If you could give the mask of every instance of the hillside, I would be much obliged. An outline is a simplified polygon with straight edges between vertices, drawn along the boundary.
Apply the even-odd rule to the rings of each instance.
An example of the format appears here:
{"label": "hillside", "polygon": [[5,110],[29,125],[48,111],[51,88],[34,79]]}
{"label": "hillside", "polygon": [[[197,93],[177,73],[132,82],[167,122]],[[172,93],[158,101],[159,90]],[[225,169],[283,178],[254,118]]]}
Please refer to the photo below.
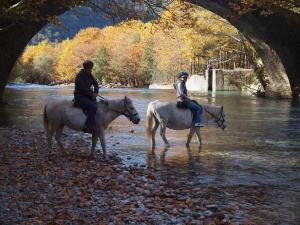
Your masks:
{"label": "hillside", "polygon": [[36,44],[45,39],[48,38],[50,42],[59,42],[68,38],[70,39],[74,37],[80,30],[89,27],[95,27],[102,28],[108,25],[112,25],[114,21],[104,18],[100,13],[96,13],[88,7],[77,7],[62,14],[59,18],[61,25],[48,24],[36,35],[33,38],[29,44]]}

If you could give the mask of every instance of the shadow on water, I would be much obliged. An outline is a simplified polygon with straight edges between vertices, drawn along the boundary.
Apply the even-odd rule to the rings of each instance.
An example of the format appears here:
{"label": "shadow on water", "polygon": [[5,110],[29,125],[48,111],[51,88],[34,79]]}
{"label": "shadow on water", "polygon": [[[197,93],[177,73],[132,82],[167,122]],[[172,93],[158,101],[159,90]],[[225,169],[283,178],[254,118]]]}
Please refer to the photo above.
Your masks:
{"label": "shadow on water", "polygon": [[[281,101],[244,96],[236,92],[219,92],[215,95],[198,95],[193,92],[193,97],[203,103],[212,103],[224,106],[228,128],[224,132],[214,127],[208,127],[201,129],[203,144],[200,149],[194,139],[190,148],[185,147],[187,131],[177,131],[167,130],[167,136],[171,144],[171,148],[165,148],[158,133],[156,137],[157,147],[153,153],[145,133],[145,118],[148,102],[158,99],[169,101],[175,101],[176,97],[173,90],[123,89],[103,89],[100,94],[108,98],[120,98],[126,96],[132,98],[142,120],[138,126],[134,126],[124,117],[120,117],[112,123],[106,133],[108,152],[118,154],[126,164],[143,164],[154,171],[160,179],[172,179],[179,180],[188,184],[203,187],[212,186],[220,190],[216,194],[220,204],[226,205],[234,203],[233,207],[238,208],[240,212],[236,219],[255,221],[255,224],[300,224],[300,101]],[[16,87],[12,86],[7,89],[6,96],[10,104],[0,109],[0,126],[16,126],[21,128],[42,130],[42,110],[45,103],[52,99],[61,98],[72,99],[73,87],[60,87],[20,86]],[[77,133],[66,129],[65,132],[74,137],[87,138]]]}

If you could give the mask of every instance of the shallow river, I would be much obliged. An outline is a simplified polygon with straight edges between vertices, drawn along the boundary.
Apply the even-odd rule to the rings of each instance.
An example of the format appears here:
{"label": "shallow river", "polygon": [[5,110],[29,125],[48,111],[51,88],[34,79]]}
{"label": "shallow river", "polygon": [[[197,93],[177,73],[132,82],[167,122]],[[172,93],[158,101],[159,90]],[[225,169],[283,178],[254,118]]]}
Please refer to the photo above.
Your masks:
{"label": "shallow river", "polygon": [[[108,98],[120,98],[125,95],[131,98],[139,113],[142,120],[139,125],[133,125],[123,115],[114,121],[109,128],[106,134],[108,153],[117,153],[126,164],[132,164],[145,165],[153,170],[162,179],[175,179],[180,180],[187,185],[216,188],[216,198],[221,205],[232,204],[233,209],[238,209],[233,219],[238,223],[247,224],[300,224],[300,106],[299,102],[277,100],[269,100],[248,96],[244,96],[237,92],[218,92],[214,97],[210,94],[196,95],[192,96],[202,103],[212,103],[224,106],[228,128],[224,131],[212,126],[201,129],[203,146],[199,149],[194,138],[189,150],[185,146],[187,131],[175,131],[167,130],[167,136],[171,144],[170,149],[165,149],[158,131],[156,138],[158,142],[154,155],[150,149],[150,142],[146,137],[144,124],[147,106],[149,102],[158,99],[169,101],[176,101],[174,90],[122,89],[102,89],[100,94]],[[5,107],[0,109],[0,126],[14,126],[26,129],[42,130],[42,111],[44,104],[52,99],[61,98],[72,99],[73,87],[53,87],[34,85],[9,85],[6,94],[9,104]],[[66,129],[64,133],[71,135],[84,135]],[[86,138],[90,138],[88,134],[84,134]],[[100,150],[100,144],[96,147]]]}

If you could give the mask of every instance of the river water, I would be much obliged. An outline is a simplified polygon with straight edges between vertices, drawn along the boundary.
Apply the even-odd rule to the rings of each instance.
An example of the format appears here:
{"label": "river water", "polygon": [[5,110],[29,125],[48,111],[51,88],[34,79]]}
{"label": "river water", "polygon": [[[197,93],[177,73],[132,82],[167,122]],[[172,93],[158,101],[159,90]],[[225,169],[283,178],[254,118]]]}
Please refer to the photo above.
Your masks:
{"label": "river water", "polygon": [[[211,103],[224,106],[228,128],[224,131],[212,126],[201,129],[203,145],[199,148],[194,138],[189,150],[185,146],[187,131],[177,131],[167,130],[167,136],[171,144],[171,148],[165,149],[158,131],[156,136],[157,146],[153,155],[150,146],[150,141],[146,138],[145,127],[145,117],[148,103],[157,99],[172,101],[176,100],[174,90],[124,89],[101,89],[100,94],[108,98],[120,98],[125,95],[131,98],[141,117],[141,124],[133,125],[123,115],[115,120],[108,129],[106,134],[107,144],[107,153],[118,154],[126,164],[133,164],[144,165],[153,170],[160,179],[173,179],[180,180],[185,184],[216,189],[216,198],[221,205],[232,205],[236,212],[234,219],[237,223],[246,224],[300,224],[300,102],[267,99],[245,96],[238,92],[219,92],[214,95],[210,94],[193,94],[194,98],[202,103]],[[42,130],[42,111],[44,104],[52,99],[63,98],[72,100],[73,87],[53,87],[27,84],[29,85],[9,85],[6,92],[6,98],[10,102],[7,106],[0,109],[0,126],[14,126],[25,129]],[[64,133],[87,139],[91,138],[88,134],[78,133],[66,129]],[[100,144],[96,147],[100,150]]]}

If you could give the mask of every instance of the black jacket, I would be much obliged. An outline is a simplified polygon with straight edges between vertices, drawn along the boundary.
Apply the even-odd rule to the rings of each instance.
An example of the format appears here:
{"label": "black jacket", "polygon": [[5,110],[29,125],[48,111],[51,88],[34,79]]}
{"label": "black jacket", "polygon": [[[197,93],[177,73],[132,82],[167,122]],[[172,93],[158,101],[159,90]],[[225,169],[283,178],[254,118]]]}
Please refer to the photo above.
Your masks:
{"label": "black jacket", "polygon": [[[99,89],[99,87],[98,83],[91,73],[87,72],[86,70],[82,69],[77,75],[75,79],[75,85],[74,96],[76,100],[76,97],[80,97],[83,96],[92,99],[93,92],[94,93],[98,93]],[[91,87],[92,87],[93,85],[94,91],[93,91]]]}

